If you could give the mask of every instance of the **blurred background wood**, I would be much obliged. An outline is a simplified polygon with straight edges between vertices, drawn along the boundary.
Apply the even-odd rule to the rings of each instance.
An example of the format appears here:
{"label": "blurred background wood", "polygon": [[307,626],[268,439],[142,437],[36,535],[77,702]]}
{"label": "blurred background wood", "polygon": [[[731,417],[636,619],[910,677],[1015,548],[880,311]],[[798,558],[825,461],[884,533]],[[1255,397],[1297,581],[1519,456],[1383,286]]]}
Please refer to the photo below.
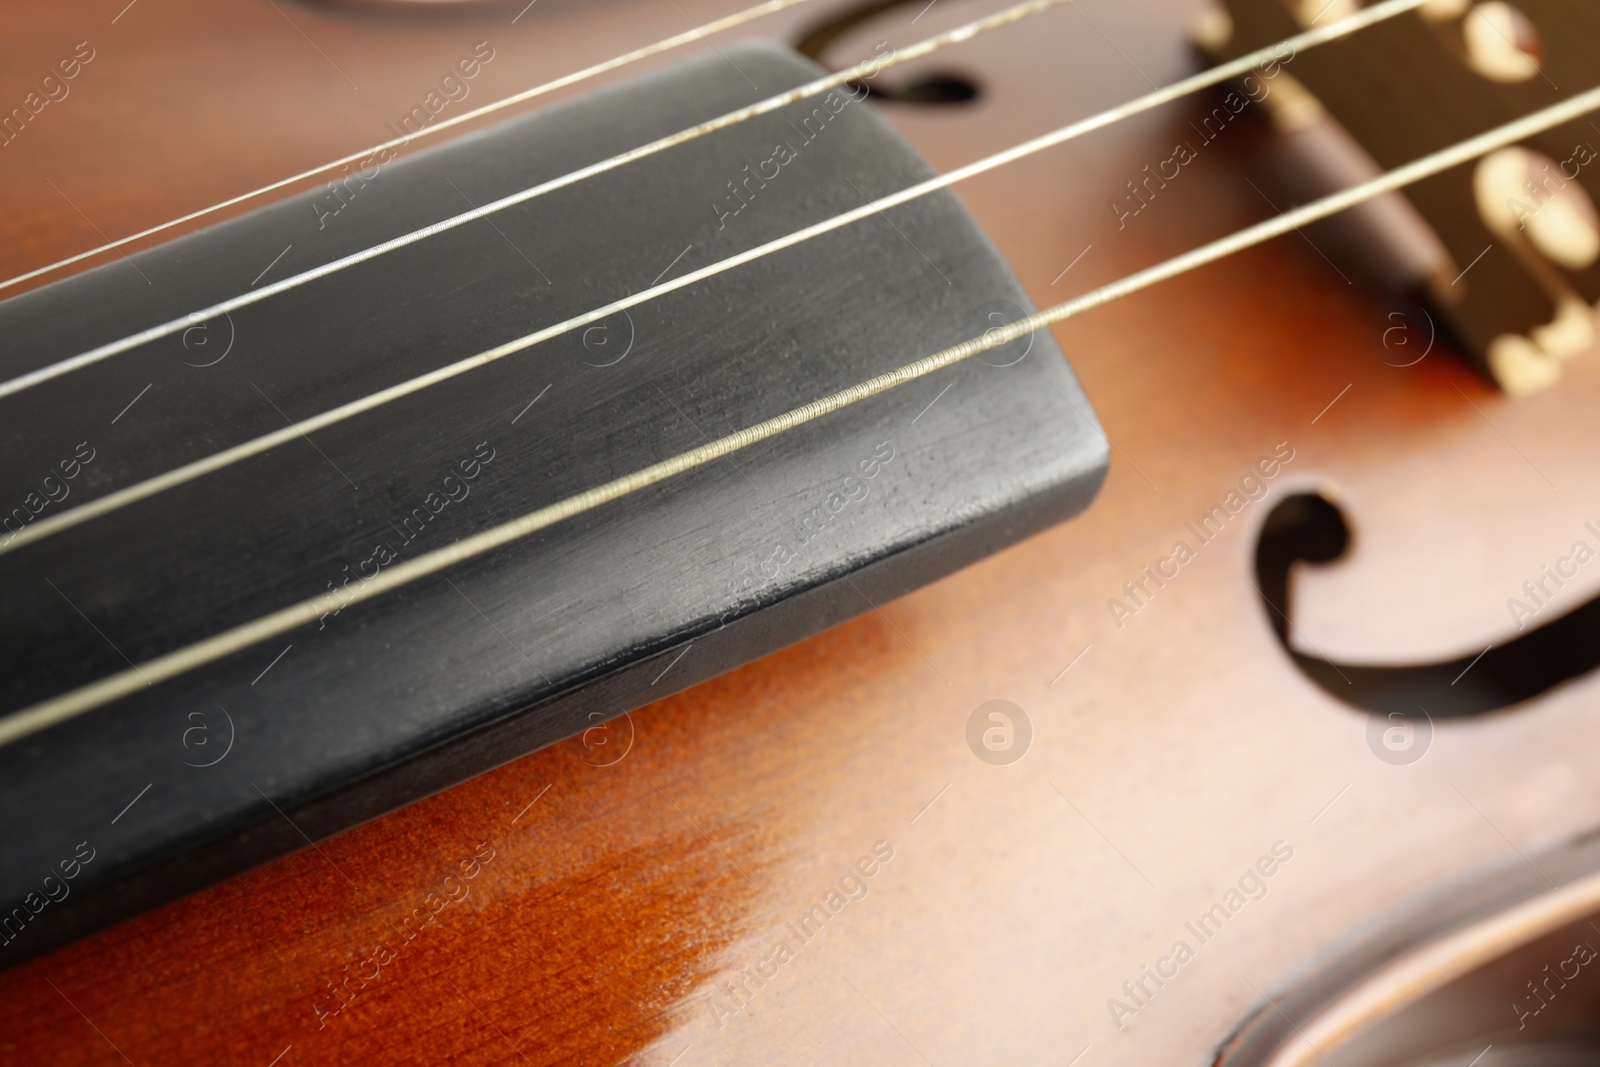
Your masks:
{"label": "blurred background wood", "polygon": [[[620,721],[606,738],[628,754],[610,767],[577,740],[561,744],[240,878],[0,975],[0,1055],[15,1062],[468,1063],[1038,1063],[1202,1064],[1240,1017],[1314,952],[1444,878],[1566,837],[1596,824],[1594,676],[1518,710],[1436,726],[1428,754],[1408,767],[1381,762],[1367,746],[1367,720],[1316,689],[1283,657],[1249,581],[1255,529],[1278,494],[1305,487],[1336,491],[1356,534],[1349,557],[1297,580],[1298,638],[1330,659],[1433,660],[1483,648],[1512,629],[1504,602],[1595,520],[1597,361],[1571,363],[1559,388],[1513,403],[1440,350],[1403,369],[1384,347],[1387,307],[1292,237],[1057,328],[1115,447],[1109,485],[1087,515],[870,615]],[[80,40],[97,50],[71,92],[0,153],[0,274],[12,274],[373,142],[477,40],[498,50],[470,99],[496,97],[731,10],[712,2],[547,4],[450,23],[382,20],[288,4],[155,0],[71,5],[13,4],[0,54],[0,100],[14,100]],[[1139,119],[962,186],[959,193],[1039,302],[1098,285],[1270,214],[1250,182],[1261,131],[1233,126],[1121,229],[1111,204],[1146,165],[1167,158],[1208,100]],[[885,111],[936,167],[944,170],[1193,70],[1185,32],[1202,7],[1186,0],[1081,0],[1020,31],[977,41],[939,64],[972,75],[981,95],[967,107]],[[1119,629],[1105,605],[1281,441],[1295,450],[1270,490]],[[1109,1003],[1278,841],[1294,849],[1267,887],[1119,1029]],[[494,851],[469,888],[332,1018],[327,983],[345,980],[483,842]],[[1033,747],[1011,767],[980,763],[964,740],[973,709],[997,697],[1026,709]],[[853,38],[837,61],[965,21],[979,5],[950,0]],[[786,925],[853,886],[865,886],[803,945]],[[827,2],[758,24],[761,34],[792,41],[831,8]],[[1573,606],[1600,590],[1600,569],[1567,583],[1557,605]],[[759,989],[747,979],[785,938],[795,951]],[[893,853],[869,878],[843,879],[880,842]]]}
{"label": "blurred background wood", "polygon": [[[1592,197],[1599,191],[1593,123],[1581,118],[1471,164],[1418,183],[1399,193],[1442,241],[1444,257],[1418,285],[1439,321],[1490,378],[1514,394],[1548,387],[1559,378],[1563,360],[1588,352],[1594,344],[1594,302],[1600,298],[1600,223]],[[1316,125],[1322,108],[1357,143],[1373,173],[1393,168],[1550,104],[1591,83],[1595,52],[1600,46],[1600,20],[1592,6],[1567,0],[1524,0],[1520,6],[1495,1],[1483,6],[1461,0],[1435,0],[1417,17],[1390,20],[1352,38],[1293,57],[1275,101],[1297,96],[1295,108],[1276,107],[1280,125],[1296,129]],[[1214,54],[1232,57],[1300,32],[1318,9],[1270,0],[1232,0]],[[1332,4],[1323,17],[1337,16],[1344,6]]]}

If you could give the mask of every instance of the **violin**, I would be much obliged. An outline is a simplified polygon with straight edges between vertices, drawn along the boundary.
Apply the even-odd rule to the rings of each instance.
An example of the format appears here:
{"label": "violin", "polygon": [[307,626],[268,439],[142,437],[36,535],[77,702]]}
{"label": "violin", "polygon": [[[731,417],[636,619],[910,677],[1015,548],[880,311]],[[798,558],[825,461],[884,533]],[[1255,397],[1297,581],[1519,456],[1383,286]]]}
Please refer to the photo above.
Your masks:
{"label": "violin", "polygon": [[814,1062],[1495,1065],[1591,1061],[1599,1038],[1600,854],[1584,762],[1599,654],[1600,514],[1588,505],[1599,243],[1600,16],[1575,0],[1233,0],[1205,11],[1159,0],[566,4],[112,3],[92,12],[21,8],[0,84],[0,161],[10,202],[0,260],[5,707],[0,708],[1,1051],[18,1062]]}

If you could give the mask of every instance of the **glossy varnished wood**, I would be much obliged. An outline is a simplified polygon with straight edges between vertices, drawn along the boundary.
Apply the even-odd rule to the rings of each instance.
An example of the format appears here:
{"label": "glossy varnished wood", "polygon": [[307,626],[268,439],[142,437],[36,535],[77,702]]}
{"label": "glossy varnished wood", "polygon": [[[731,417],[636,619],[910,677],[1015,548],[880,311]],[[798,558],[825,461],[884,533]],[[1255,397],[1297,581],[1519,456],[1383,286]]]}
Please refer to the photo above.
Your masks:
{"label": "glossy varnished wood", "polygon": [[[338,1062],[591,1063],[1068,1063],[1201,1064],[1239,1018],[1318,949],[1441,879],[1591,827],[1600,811],[1588,767],[1600,743],[1592,676],[1521,709],[1437,727],[1429,754],[1406,768],[1381,763],[1367,747],[1366,720],[1313,687],[1282,655],[1250,582],[1255,523],[1287,488],[1335,490],[1357,532],[1350,558],[1299,582],[1296,637],[1331,658],[1409,661],[1479,649],[1511,629],[1504,602],[1594,520],[1597,363],[1580,358],[1555,391],[1510,403],[1440,352],[1403,371],[1384,364],[1380,306],[1293,238],[1092,314],[1057,330],[1116,448],[1107,489],[1086,516],[859,620],[636,714],[588,744],[566,742],[245,876],[0,975],[0,1053],[21,1063]],[[373,139],[460,52],[491,35],[502,54],[474,91],[500,93],[682,27],[672,5],[541,6],[517,23],[392,24],[283,8],[362,88],[355,93],[274,9],[143,0],[112,27],[117,2],[94,14],[105,44],[66,102],[0,155],[8,205],[0,273],[11,274],[96,240],[46,176],[107,234],[119,234]],[[1250,186],[1253,131],[1232,128],[1121,231],[1108,205],[1124,184],[1190,134],[1180,108],[965,185],[960,194],[1041,305],[1217,236],[1270,211]],[[971,109],[889,114],[936,167],[950,167],[1147,87],[1084,19],[1087,14],[1148,77],[1163,82],[1193,64],[1179,36],[1195,6],[1082,2],[1021,33],[977,43],[939,65],[974,72],[986,93]],[[1296,451],[1273,485],[1119,630],[1105,605],[1281,441]],[[1106,1005],[1278,840],[1294,859],[1121,1030]],[[467,888],[336,1017],[319,1022],[313,999],[374,951],[483,842],[495,851]],[[88,31],[83,10],[39,3],[13,13],[0,90],[9,99]],[[979,763],[964,741],[968,715],[993,698],[1015,701],[1032,717],[1033,748],[1009,768]],[[881,841],[894,853],[808,944],[787,931]],[[725,989],[787,938],[795,952],[735,1016]],[[971,15],[954,3],[936,7],[899,41]],[[1600,571],[1585,571],[1560,594],[1572,605],[1600,588]],[[791,39],[808,16],[804,8],[768,31]],[[678,2],[696,20],[722,8]]]}

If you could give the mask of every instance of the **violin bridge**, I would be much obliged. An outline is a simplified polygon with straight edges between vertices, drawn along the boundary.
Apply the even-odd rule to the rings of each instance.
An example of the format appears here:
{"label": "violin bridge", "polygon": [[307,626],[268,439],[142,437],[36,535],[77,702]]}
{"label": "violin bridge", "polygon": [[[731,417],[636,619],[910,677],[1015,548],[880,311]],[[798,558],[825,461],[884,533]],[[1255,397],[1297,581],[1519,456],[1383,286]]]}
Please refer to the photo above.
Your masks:
{"label": "violin bridge", "polygon": [[[1378,275],[1401,275],[1419,292],[1463,354],[1506,392],[1524,395],[1559,379],[1562,362],[1594,348],[1595,306],[1600,297],[1600,229],[1600,128],[1578,120],[1408,187],[1364,219]],[[1319,173],[1320,193],[1396,167],[1592,87],[1600,66],[1600,11],[1586,0],[1519,0],[1519,4],[1434,0],[1421,8],[1300,54],[1287,53],[1275,71],[1250,76],[1272,84],[1262,101],[1277,130],[1306,146],[1304,166]],[[1307,4],[1292,0],[1227,0],[1196,26],[1195,43],[1212,62],[1221,62],[1355,12],[1354,0]]]}

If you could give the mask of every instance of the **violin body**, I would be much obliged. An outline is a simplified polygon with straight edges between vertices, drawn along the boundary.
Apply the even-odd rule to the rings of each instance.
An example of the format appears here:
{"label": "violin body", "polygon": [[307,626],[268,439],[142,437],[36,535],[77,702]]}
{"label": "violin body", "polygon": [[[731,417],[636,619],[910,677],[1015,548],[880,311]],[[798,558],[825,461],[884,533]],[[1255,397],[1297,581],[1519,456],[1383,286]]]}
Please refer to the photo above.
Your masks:
{"label": "violin body", "polygon": [[[1445,883],[1557,847],[1600,821],[1589,764],[1600,743],[1593,672],[1486,714],[1389,724],[1311,680],[1281,643],[1255,564],[1264,528],[1283,501],[1311,493],[1336,503],[1353,536],[1341,557],[1294,571],[1286,640],[1327,662],[1412,663],[1466,658],[1580,606],[1600,585],[1575,544],[1600,545],[1594,444],[1600,372],[1592,357],[1570,360],[1558,387],[1511,401],[1459,360],[1414,307],[1404,315],[1319,255],[1317,232],[1268,244],[1055,327],[1111,448],[1107,483],[1085,513],[852,621],[263,866],[0,973],[0,1054],[15,1062],[503,1063],[1211,1063],[1240,1025],[1308,967]],[[481,40],[493,46],[470,91],[497,97],[724,13],[705,3],[540,6],[444,21],[274,6],[141,2],[89,38],[94,57],[0,154],[9,203],[0,255],[5,276],[220,199],[376,140]],[[1256,221],[1271,209],[1249,179],[1273,134],[1244,120],[1201,143],[1188,124],[1213,103],[1197,98],[966,182],[956,193],[1038,306],[1087,290]],[[986,36],[909,72],[957,69],[981,90],[960,107],[872,106],[941,171],[1180,77],[1196,64],[1185,37],[1193,5],[1152,0],[1055,9],[1019,32]],[[14,99],[85,37],[75,12],[40,4],[15,12],[0,91]],[[970,16],[952,3],[859,28],[859,41],[918,36]],[[1114,206],[1145,168],[1173,158],[1180,142],[1192,158],[1133,217]],[[794,42],[827,11],[799,6],[757,24],[761,36]],[[1507,610],[1549,567],[1562,573],[1526,620]]]}

